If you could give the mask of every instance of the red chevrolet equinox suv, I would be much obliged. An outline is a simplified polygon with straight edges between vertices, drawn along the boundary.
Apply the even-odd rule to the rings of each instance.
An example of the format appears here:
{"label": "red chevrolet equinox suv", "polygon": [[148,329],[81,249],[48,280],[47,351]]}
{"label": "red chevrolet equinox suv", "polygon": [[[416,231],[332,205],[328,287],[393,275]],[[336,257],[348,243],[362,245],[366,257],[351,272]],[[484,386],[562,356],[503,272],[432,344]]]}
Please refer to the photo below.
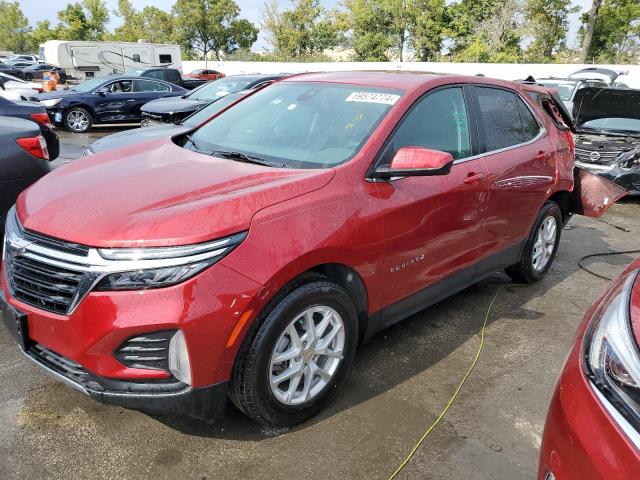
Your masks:
{"label": "red chevrolet equinox suv", "polygon": [[503,268],[517,281],[533,283],[543,278],[554,260],[564,222],[571,214],[574,162],[572,138],[548,91],[540,87],[475,77],[363,72],[297,75],[272,84],[191,132],[103,152],[57,169],[22,194],[7,219],[0,298],[5,322],[27,357],[67,384],[107,404],[213,419],[222,414],[228,397],[243,413],[264,424],[294,425],[317,413],[343,385],[353,363],[357,345],[375,333]]}

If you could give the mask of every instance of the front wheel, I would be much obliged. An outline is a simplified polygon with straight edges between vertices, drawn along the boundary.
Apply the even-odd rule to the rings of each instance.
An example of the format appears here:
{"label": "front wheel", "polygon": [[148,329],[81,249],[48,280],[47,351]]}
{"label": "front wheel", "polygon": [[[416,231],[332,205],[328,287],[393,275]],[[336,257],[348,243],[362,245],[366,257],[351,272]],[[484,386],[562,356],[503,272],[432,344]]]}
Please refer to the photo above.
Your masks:
{"label": "front wheel", "polygon": [[258,326],[248,334],[235,366],[229,395],[236,406],[247,415],[262,424],[281,426],[292,426],[310,418],[322,409],[343,384],[352,366],[357,343],[357,316],[353,303],[345,290],[331,280],[317,279],[295,289],[282,298]]}
{"label": "front wheel", "polygon": [[64,124],[67,129],[75,133],[82,133],[88,131],[91,127],[93,122],[91,114],[85,109],[81,107],[72,107],[64,113]]}
{"label": "front wheel", "polygon": [[510,267],[506,271],[513,280],[520,283],[530,284],[538,282],[547,274],[554,260],[560,240],[562,228],[562,215],[559,207],[556,203],[549,201],[543,206],[525,243],[518,263]]}

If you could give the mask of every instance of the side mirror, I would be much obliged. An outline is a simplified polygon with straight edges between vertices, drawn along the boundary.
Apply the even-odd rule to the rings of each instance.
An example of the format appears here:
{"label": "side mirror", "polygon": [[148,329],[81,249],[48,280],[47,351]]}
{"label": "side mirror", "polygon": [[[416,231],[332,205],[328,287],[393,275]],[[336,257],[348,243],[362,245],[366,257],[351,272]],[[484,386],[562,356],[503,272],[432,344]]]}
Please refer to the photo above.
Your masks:
{"label": "side mirror", "polygon": [[449,174],[454,161],[453,157],[450,153],[421,147],[402,147],[396,153],[389,167],[380,167],[375,170],[375,178],[382,178],[386,179],[394,177],[446,175]]}
{"label": "side mirror", "polygon": [[104,96],[111,93],[110,89],[107,87],[102,87],[96,91],[100,96]]}

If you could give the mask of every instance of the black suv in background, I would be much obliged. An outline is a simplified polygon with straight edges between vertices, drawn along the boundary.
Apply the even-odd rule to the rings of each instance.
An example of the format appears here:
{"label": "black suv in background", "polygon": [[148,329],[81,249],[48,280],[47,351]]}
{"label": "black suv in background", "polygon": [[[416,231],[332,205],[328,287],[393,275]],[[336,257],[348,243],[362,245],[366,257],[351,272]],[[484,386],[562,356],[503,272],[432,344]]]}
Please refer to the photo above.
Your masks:
{"label": "black suv in background", "polygon": [[139,69],[128,71],[127,70],[126,75],[131,76],[136,76],[161,80],[169,82],[189,90],[194,89],[208,82],[208,80],[189,78],[183,78],[179,70],[171,68],[150,68],[148,69]]}

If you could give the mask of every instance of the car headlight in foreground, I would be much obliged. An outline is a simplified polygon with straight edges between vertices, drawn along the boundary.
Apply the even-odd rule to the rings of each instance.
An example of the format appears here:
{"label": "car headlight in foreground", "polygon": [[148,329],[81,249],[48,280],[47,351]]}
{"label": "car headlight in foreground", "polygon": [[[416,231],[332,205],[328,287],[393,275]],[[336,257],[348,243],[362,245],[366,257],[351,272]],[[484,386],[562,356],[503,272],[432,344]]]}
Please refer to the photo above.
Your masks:
{"label": "car headlight in foreground", "polygon": [[640,351],[632,329],[630,314],[630,302],[632,289],[640,270],[636,270],[619,280],[603,300],[594,315],[593,320],[585,336],[584,351],[587,373],[593,384],[607,401],[636,429],[640,431]]}
{"label": "car headlight in foreground", "polygon": [[58,99],[51,99],[41,100],[40,103],[41,103],[46,107],[52,107],[56,105],[63,99],[60,98],[56,98]]}

